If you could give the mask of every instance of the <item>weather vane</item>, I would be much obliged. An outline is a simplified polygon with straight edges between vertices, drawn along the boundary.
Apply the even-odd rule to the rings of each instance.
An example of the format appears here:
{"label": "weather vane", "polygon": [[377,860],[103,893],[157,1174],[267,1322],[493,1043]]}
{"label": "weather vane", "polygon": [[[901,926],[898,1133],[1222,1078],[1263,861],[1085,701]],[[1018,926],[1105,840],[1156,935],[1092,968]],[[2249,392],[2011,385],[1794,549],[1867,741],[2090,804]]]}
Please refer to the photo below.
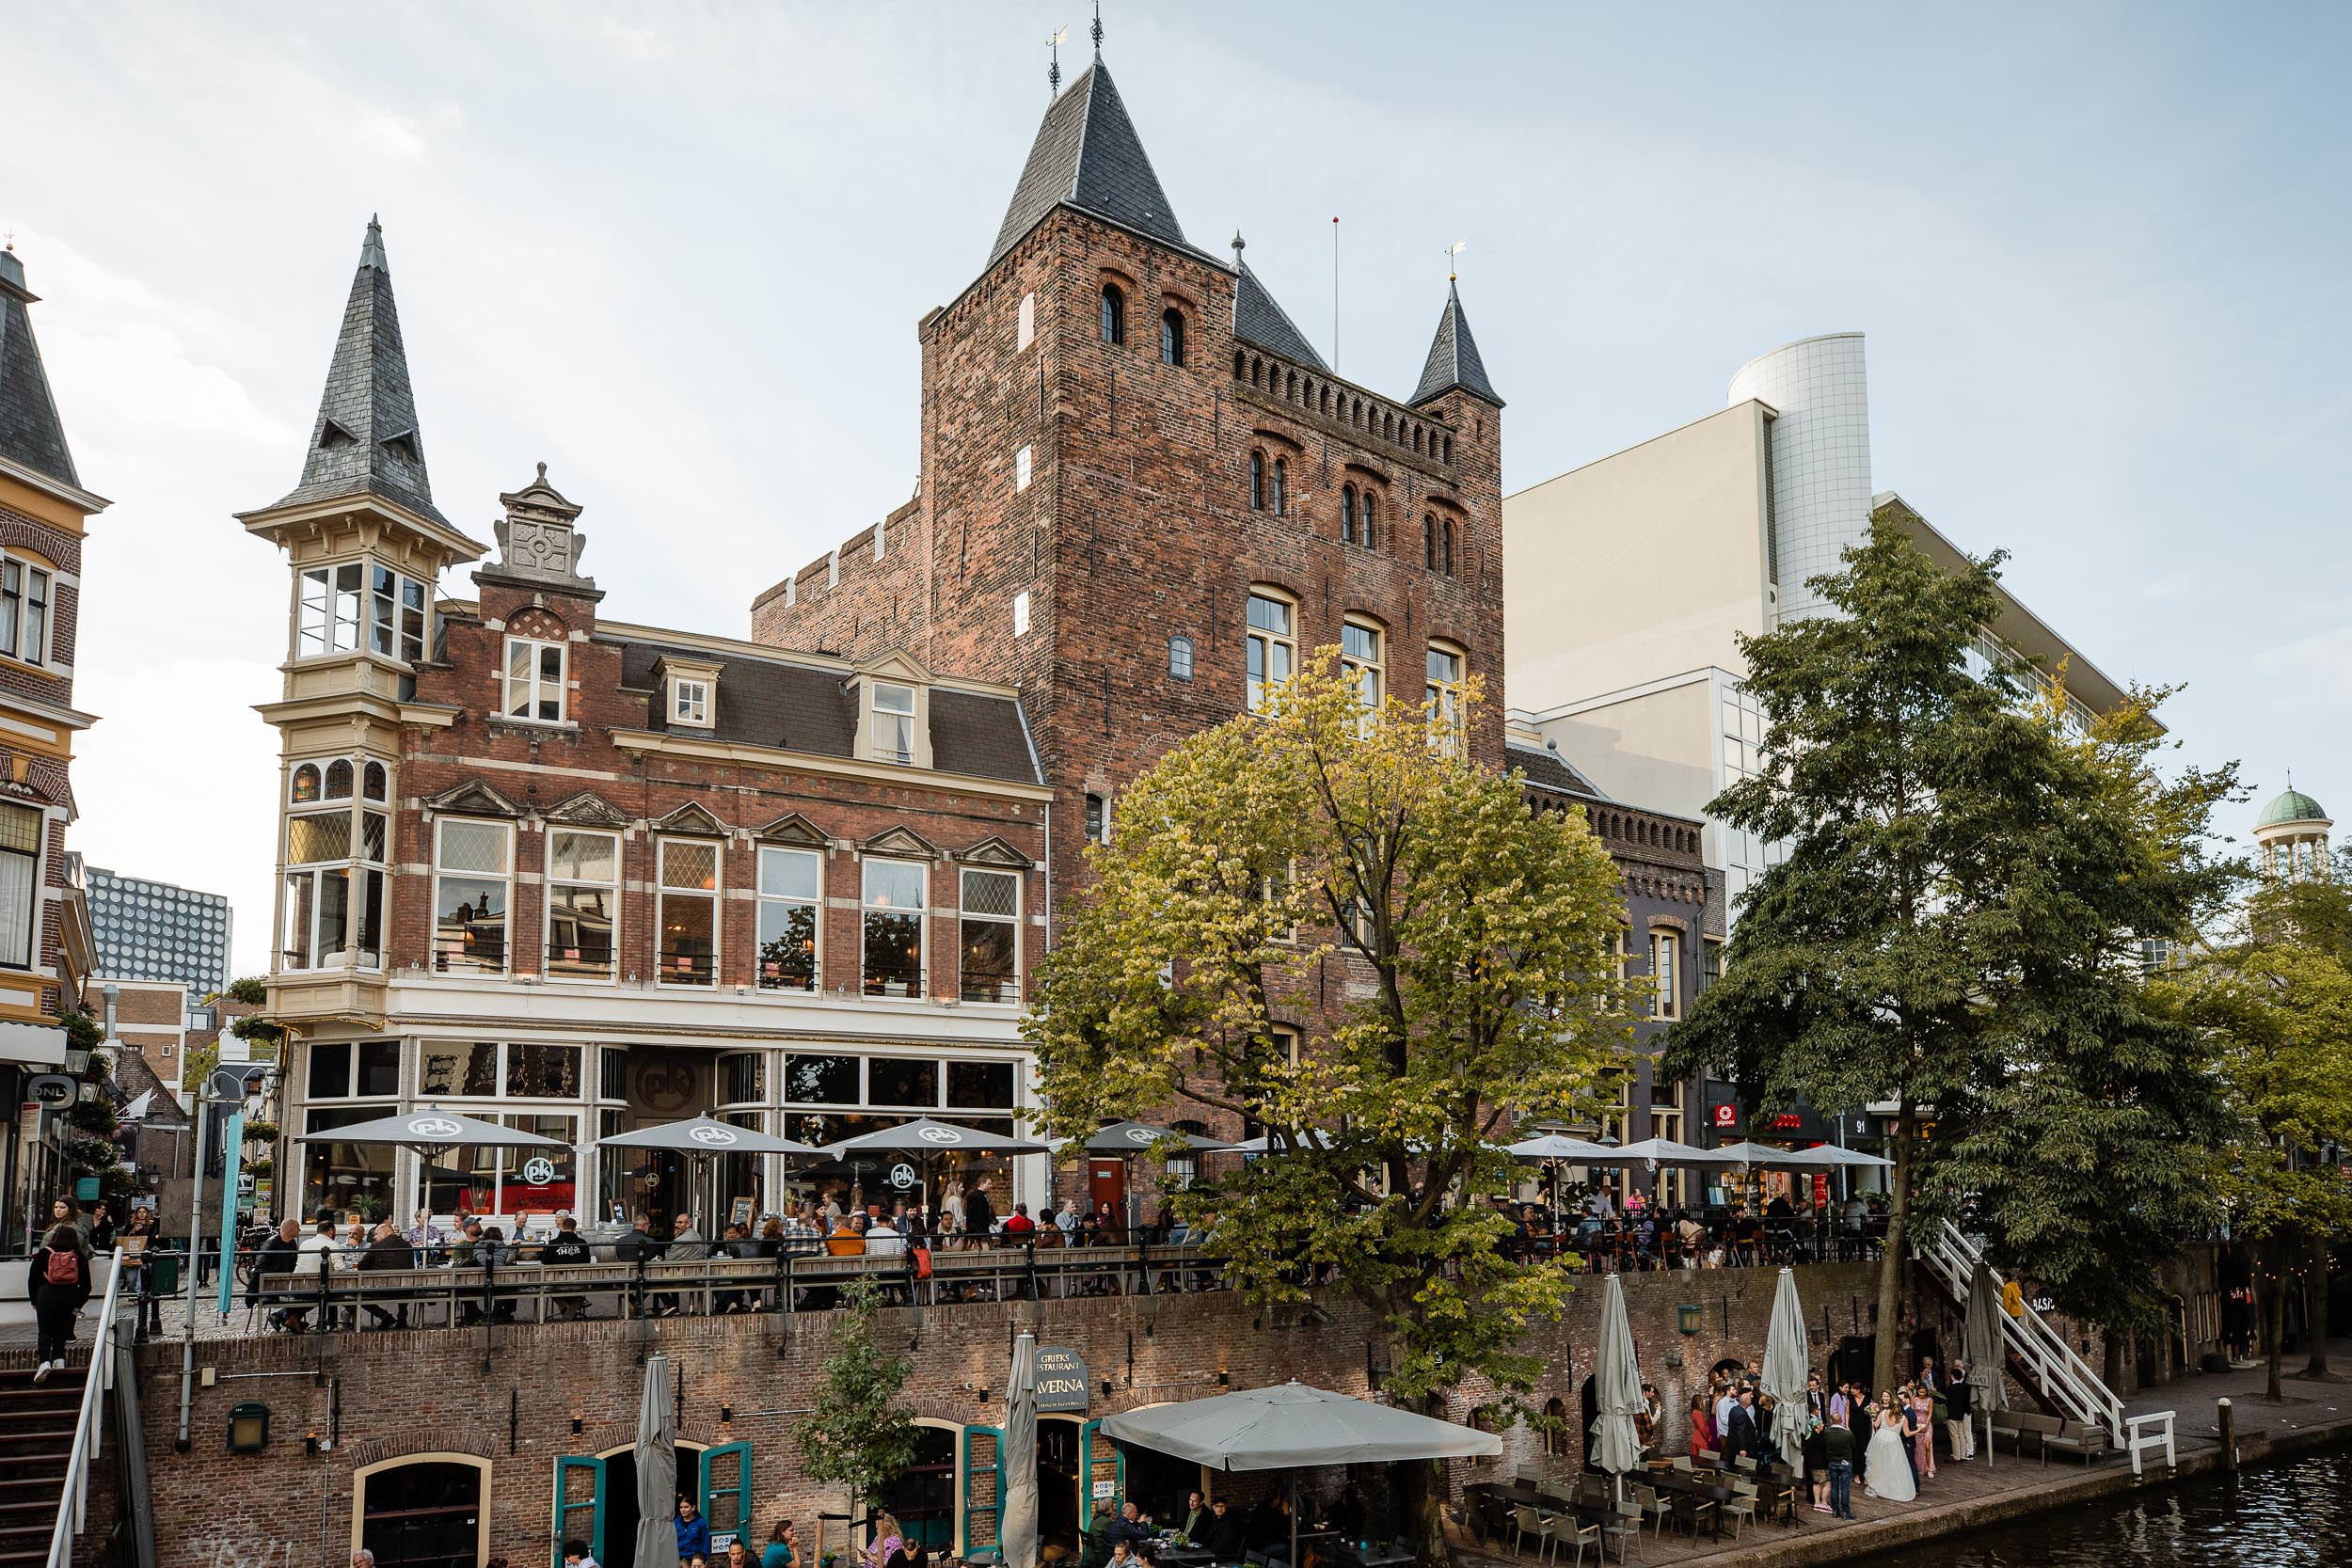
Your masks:
{"label": "weather vane", "polygon": [[1050,63],[1049,68],[1049,93],[1057,97],[1060,80],[1060,72],[1058,63],[1058,45],[1067,40],[1068,29],[1066,24],[1049,38]]}
{"label": "weather vane", "polygon": [[1443,252],[1448,258],[1449,282],[1456,281],[1454,259],[1467,248],[1468,240],[1461,240],[1447,247]]}
{"label": "weather vane", "polygon": [[1095,59],[1100,62],[1104,32],[1101,17],[1101,7],[1100,0],[1094,0],[1093,16],[1090,31]]}

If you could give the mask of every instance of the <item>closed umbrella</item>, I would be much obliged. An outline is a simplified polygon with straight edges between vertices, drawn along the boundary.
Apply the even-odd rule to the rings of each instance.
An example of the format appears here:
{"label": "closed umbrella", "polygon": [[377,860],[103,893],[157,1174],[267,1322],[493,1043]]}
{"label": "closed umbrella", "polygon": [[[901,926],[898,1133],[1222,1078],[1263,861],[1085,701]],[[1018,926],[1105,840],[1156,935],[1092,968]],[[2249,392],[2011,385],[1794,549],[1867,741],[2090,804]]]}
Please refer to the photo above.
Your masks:
{"label": "closed umbrella", "polygon": [[998,1544],[1004,1568],[1037,1568],[1039,1541],[1039,1501],[1036,1476],[1037,1422],[1035,1369],[1038,1346],[1032,1334],[1024,1331],[1015,1342],[1007,1389],[1007,1412],[998,1457],[1002,1486]]}
{"label": "closed umbrella", "polygon": [[1992,1413],[2009,1407],[2002,1372],[2005,1360],[2000,1297],[1989,1263],[1979,1255],[1972,1272],[1963,1332],[1963,1349],[1967,1367],[1966,1384],[1973,1389],[1972,1417],[1979,1412],[1987,1418],[1988,1429],[1984,1449],[1988,1467],[1992,1463],[1992,1442],[1989,1429]]}
{"label": "closed umbrella", "polygon": [[1613,1476],[1621,1491],[1623,1475],[1643,1465],[1637,1418],[1645,1409],[1640,1370],[1619,1275],[1613,1273],[1605,1276],[1597,1351],[1594,1376],[1597,1413],[1591,1429],[1591,1463]]}
{"label": "closed umbrella", "polygon": [[1804,1318],[1792,1269],[1784,1266],[1779,1272],[1761,1370],[1760,1391],[1772,1397],[1775,1406],[1772,1432],[1774,1443],[1792,1470],[1800,1468],[1804,1439],[1801,1421],[1807,1387],[1809,1353]]}
{"label": "closed umbrella", "polygon": [[675,1525],[677,1483],[671,1378],[666,1354],[655,1353],[647,1358],[634,1453],[639,1517],[632,1560],[643,1568],[675,1561],[677,1557]]}

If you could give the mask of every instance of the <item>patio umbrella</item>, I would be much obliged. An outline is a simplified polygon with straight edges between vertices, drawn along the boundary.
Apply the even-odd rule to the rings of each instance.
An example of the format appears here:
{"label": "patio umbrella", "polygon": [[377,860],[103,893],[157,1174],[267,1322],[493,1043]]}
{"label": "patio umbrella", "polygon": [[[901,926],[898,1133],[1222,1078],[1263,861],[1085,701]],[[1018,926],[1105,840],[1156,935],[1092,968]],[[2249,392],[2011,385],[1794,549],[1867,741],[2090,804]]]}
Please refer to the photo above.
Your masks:
{"label": "patio umbrella", "polygon": [[1049,1152],[1051,1146],[921,1117],[900,1125],[857,1135],[827,1146],[820,1152],[834,1160],[847,1160],[858,1155],[902,1153],[914,1155],[921,1162],[918,1174],[928,1201],[932,1192],[930,1158],[938,1152],[1015,1155]]}
{"label": "patio umbrella", "polygon": [[1623,1475],[1643,1465],[1641,1444],[1635,1418],[1645,1410],[1640,1371],[1619,1275],[1606,1275],[1594,1378],[1598,1412],[1591,1429],[1590,1462],[1612,1476],[1621,1493]]}
{"label": "patio umbrella", "polygon": [[[1993,1412],[2008,1408],[2003,1373],[2005,1359],[2000,1295],[1989,1263],[1979,1255],[1972,1270],[1963,1329],[1963,1353],[1967,1368],[1966,1383],[1974,1391],[1971,1414],[1980,1413],[1989,1418]],[[1992,1444],[1988,1433],[1985,1449],[1987,1465],[1992,1465]]]}
{"label": "patio umbrella", "polygon": [[1744,1141],[1723,1146],[1712,1151],[1715,1155],[1749,1166],[1762,1165],[1777,1168],[1791,1168],[1818,1166],[1820,1163],[1806,1158],[1809,1151],[1789,1149]]}
{"label": "patio umbrella", "polygon": [[570,1148],[562,1141],[429,1106],[417,1110],[309,1133],[295,1141],[400,1147],[413,1150],[430,1160],[436,1154],[461,1148]]}
{"label": "patio umbrella", "polygon": [[1800,1150],[1781,1151],[1783,1163],[1793,1166],[1820,1168],[1856,1167],[1890,1167],[1894,1162],[1885,1158],[1833,1145],[1824,1144]]}
{"label": "patio umbrella", "polygon": [[1039,1502],[1036,1474],[1037,1413],[1035,1366],[1038,1347],[1032,1334],[1024,1330],[1014,1344],[1007,1389],[1007,1411],[998,1456],[1001,1485],[998,1545],[1003,1568],[1037,1568],[1039,1541]]}
{"label": "patio umbrella", "polygon": [[1147,1151],[1154,1145],[1171,1141],[1184,1149],[1198,1152],[1225,1151],[1236,1146],[1173,1129],[1168,1129],[1138,1121],[1125,1119],[1103,1128],[1087,1139],[1084,1147],[1087,1153],[1101,1156],[1128,1156]]}
{"label": "patio umbrella", "polygon": [[[660,1123],[597,1140],[597,1148],[652,1150],[681,1153],[694,1161],[689,1182],[697,1184],[712,1161],[723,1155],[780,1154],[821,1158],[822,1149],[753,1129],[739,1127],[705,1114],[685,1120]],[[708,1233],[715,1234],[721,1227],[714,1213]],[[695,1207],[691,1183],[688,1209]]]}
{"label": "patio umbrella", "polygon": [[1572,1164],[1610,1163],[1618,1150],[1599,1144],[1560,1133],[1545,1132],[1507,1145],[1507,1152],[1518,1158],[1529,1160],[1556,1161]]}
{"label": "patio umbrella", "polygon": [[1784,1266],[1779,1272],[1761,1370],[1760,1391],[1774,1399],[1773,1441],[1792,1470],[1800,1467],[1804,1440],[1799,1416],[1804,1412],[1809,1369],[1809,1347],[1793,1270]]}
{"label": "patio umbrella", "polygon": [[1708,1150],[1662,1137],[1654,1137],[1609,1150],[1605,1159],[1594,1159],[1586,1163],[1627,1166],[1640,1164],[1654,1168],[1660,1165],[1675,1165],[1693,1167],[1725,1167],[1741,1163],[1735,1157],[1727,1157],[1720,1150]]}
{"label": "patio umbrella", "polygon": [[667,1563],[676,1560],[675,1511],[677,1483],[671,1378],[666,1354],[657,1352],[647,1357],[634,1452],[639,1516],[632,1560],[641,1566]]}

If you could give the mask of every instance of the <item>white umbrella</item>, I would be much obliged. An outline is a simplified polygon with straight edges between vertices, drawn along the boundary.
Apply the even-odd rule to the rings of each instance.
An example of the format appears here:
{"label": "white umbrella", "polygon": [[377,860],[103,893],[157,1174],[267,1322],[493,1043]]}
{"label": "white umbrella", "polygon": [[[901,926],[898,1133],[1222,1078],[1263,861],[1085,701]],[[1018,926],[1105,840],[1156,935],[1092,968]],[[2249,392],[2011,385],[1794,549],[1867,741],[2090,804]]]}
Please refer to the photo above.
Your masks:
{"label": "white umbrella", "polygon": [[1200,1135],[1129,1119],[1104,1126],[1088,1138],[1084,1146],[1087,1153],[1103,1156],[1127,1156],[1148,1152],[1155,1144],[1171,1143],[1182,1150],[1196,1152],[1226,1151],[1235,1146]]}
{"label": "white umbrella", "polygon": [[1613,1273],[1606,1275],[1595,1376],[1597,1414],[1591,1427],[1591,1463],[1613,1476],[1621,1489],[1623,1476],[1643,1465],[1637,1417],[1645,1410],[1641,1375],[1619,1276]]}
{"label": "white umbrella", "polygon": [[1801,1150],[1782,1151],[1783,1163],[1795,1166],[1826,1168],[1848,1167],[1891,1167],[1893,1161],[1879,1156],[1833,1145],[1823,1144]]}
{"label": "white umbrella", "polygon": [[1032,1334],[1024,1331],[1015,1342],[1007,1389],[1007,1412],[998,1457],[1001,1483],[998,1545],[1003,1568],[1037,1568],[1039,1541],[1039,1501],[1036,1476],[1037,1414],[1035,1367],[1038,1347]]}
{"label": "white umbrella", "polygon": [[670,1150],[694,1155],[757,1154],[772,1153],[816,1157],[825,1152],[818,1148],[753,1129],[739,1127],[705,1115],[683,1120],[657,1124],[598,1139],[597,1147]]}
{"label": "white umbrella", "polygon": [[1716,1156],[1750,1166],[1761,1165],[1780,1168],[1817,1167],[1820,1163],[1807,1157],[1809,1151],[1788,1149],[1744,1141],[1720,1147],[1712,1151]]}
{"label": "white umbrella", "polygon": [[1563,1134],[1546,1132],[1507,1145],[1507,1152],[1519,1159],[1556,1161],[1573,1164],[1613,1163],[1616,1150],[1606,1146]]}
{"label": "white umbrella", "polygon": [[1662,1137],[1655,1137],[1636,1143],[1627,1144],[1608,1152],[1608,1158],[1592,1160],[1587,1163],[1618,1165],[1675,1165],[1693,1167],[1716,1167],[1739,1164],[1738,1158],[1726,1158],[1720,1150],[1708,1150]]}
{"label": "white umbrella", "polygon": [[1774,1399],[1772,1439],[1792,1470],[1800,1468],[1804,1438],[1801,1418],[1804,1413],[1809,1370],[1809,1348],[1793,1270],[1784,1266],[1779,1272],[1761,1370],[1760,1391]]}
{"label": "white umbrella", "polygon": [[672,1562],[676,1559],[675,1512],[677,1481],[670,1371],[665,1353],[655,1353],[647,1358],[634,1453],[639,1517],[632,1560],[643,1568]]}
{"label": "white umbrella", "polygon": [[1963,1329],[1963,1350],[1967,1369],[1966,1383],[1973,1391],[1971,1421],[1979,1414],[1987,1418],[1986,1463],[1993,1465],[1989,1420],[1993,1413],[2009,1407],[2002,1372],[2005,1359],[2001,1322],[2003,1309],[1989,1263],[1979,1255],[1972,1272]]}
{"label": "white umbrella", "polygon": [[1228,1471],[1426,1459],[1488,1457],[1502,1453],[1501,1436],[1295,1382],[1103,1417],[1100,1429],[1108,1436]]}

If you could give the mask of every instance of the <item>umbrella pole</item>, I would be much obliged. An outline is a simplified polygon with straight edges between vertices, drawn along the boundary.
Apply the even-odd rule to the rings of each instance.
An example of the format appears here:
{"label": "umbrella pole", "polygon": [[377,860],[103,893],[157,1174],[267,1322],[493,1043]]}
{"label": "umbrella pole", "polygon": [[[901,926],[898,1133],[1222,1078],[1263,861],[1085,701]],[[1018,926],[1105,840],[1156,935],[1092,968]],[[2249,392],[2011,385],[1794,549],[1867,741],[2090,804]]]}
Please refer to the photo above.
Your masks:
{"label": "umbrella pole", "polygon": [[1298,1529],[1296,1472],[1295,1467],[1289,1471],[1288,1483],[1289,1554],[1287,1568],[1300,1568],[1297,1545]]}

